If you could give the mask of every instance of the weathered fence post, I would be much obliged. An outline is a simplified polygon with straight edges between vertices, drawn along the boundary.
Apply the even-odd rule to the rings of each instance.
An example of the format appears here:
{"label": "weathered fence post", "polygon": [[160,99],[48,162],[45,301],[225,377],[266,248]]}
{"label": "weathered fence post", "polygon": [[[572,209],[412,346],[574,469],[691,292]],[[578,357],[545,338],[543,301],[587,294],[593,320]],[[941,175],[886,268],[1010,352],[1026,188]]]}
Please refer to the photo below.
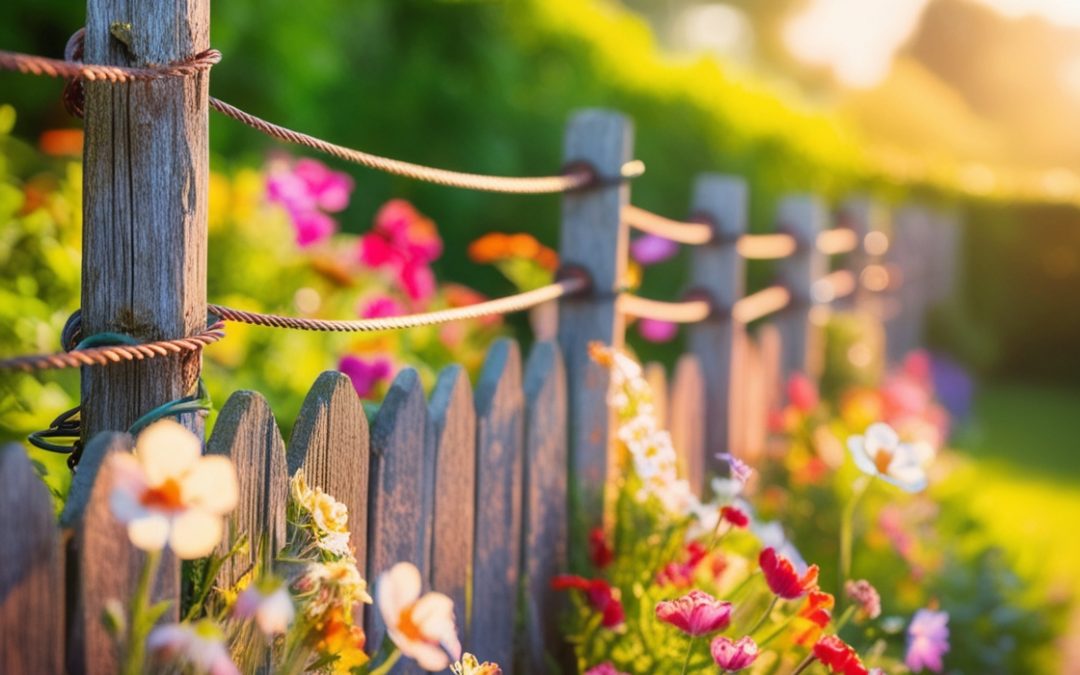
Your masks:
{"label": "weathered fence post", "polygon": [[[208,157],[208,73],[121,84],[98,81],[85,81],[84,225],[82,279],[82,335],[119,331],[141,341],[186,337],[206,327],[206,264]],[[134,66],[160,65],[184,59],[209,48],[209,0],[88,0],[84,59],[89,63]],[[102,430],[125,430],[140,416],[155,407],[188,394],[198,376],[200,360],[196,351],[169,357],[83,370],[81,407],[84,441]]]}
{"label": "weathered fence post", "polygon": [[894,217],[894,236],[889,258],[900,277],[900,285],[893,295],[898,302],[887,325],[887,355],[890,363],[897,363],[910,351],[916,348],[922,339],[923,327],[923,316],[926,306],[926,280],[923,274],[927,271],[926,254],[922,247],[927,238],[927,213],[921,206],[907,205],[898,209]]}
{"label": "weathered fence post", "polygon": [[[591,361],[587,350],[589,342],[598,341],[618,347],[623,343],[624,321],[616,309],[616,297],[623,284],[629,235],[620,215],[629,200],[629,186],[620,179],[622,165],[629,160],[632,150],[632,123],[619,113],[602,110],[586,110],[576,114],[569,123],[564,142],[564,157],[568,165],[585,164],[597,174],[598,180],[593,186],[566,194],[563,199],[560,251],[563,267],[576,267],[589,275],[592,287],[584,297],[568,298],[560,302],[559,339],[566,363],[569,421],[570,503],[573,523],[597,523],[604,509],[604,488],[608,474],[611,417],[606,401],[609,379],[607,370]],[[583,541],[580,532],[572,532],[572,543]]]}
{"label": "weathered fence post", "polygon": [[715,306],[715,312],[707,320],[689,326],[688,349],[698,357],[705,382],[705,466],[707,471],[720,469],[715,454],[728,451],[732,448],[731,411],[731,389],[735,325],[731,314],[734,304],[744,293],[744,262],[737,250],[737,239],[746,232],[747,188],[744,179],[710,174],[698,177],[695,185],[692,210],[694,215],[707,219],[714,227],[714,238],[709,244],[693,247],[690,277],[693,288],[707,292]]}
{"label": "weathered fence post", "polygon": [[825,260],[816,247],[816,238],[824,227],[826,216],[823,204],[815,195],[794,195],[784,198],[780,203],[778,213],[778,228],[796,238],[797,251],[779,263],[780,280],[790,292],[790,304],[777,316],[777,322],[782,334],[781,378],[784,383],[793,374],[799,372],[809,374],[812,362],[811,311],[813,307],[812,287],[814,282],[823,275]]}
{"label": "weathered fence post", "polygon": [[847,269],[851,271],[856,283],[854,293],[841,301],[841,306],[852,310],[862,310],[866,308],[867,295],[863,280],[863,273],[869,263],[871,258],[866,246],[867,235],[875,229],[878,210],[873,200],[867,197],[860,196],[847,199],[840,208],[838,220],[840,226],[849,228],[855,233],[857,241],[856,247],[846,255],[844,262]]}

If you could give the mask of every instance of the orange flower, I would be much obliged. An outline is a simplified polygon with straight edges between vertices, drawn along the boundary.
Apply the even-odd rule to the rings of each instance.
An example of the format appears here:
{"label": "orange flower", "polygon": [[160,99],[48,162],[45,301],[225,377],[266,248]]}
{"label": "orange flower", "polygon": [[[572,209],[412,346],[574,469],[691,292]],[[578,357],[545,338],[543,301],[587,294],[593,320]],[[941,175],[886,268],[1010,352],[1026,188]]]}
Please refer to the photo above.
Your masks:
{"label": "orange flower", "polygon": [[48,130],[42,133],[39,139],[39,147],[44,154],[55,156],[81,156],[83,149],[83,141],[84,135],[82,130],[68,128]]}
{"label": "orange flower", "polygon": [[809,593],[803,606],[797,614],[793,640],[797,645],[806,646],[815,643],[831,619],[831,611],[835,605],[834,597],[829,593],[818,590],[814,590]]}
{"label": "orange flower", "polygon": [[553,250],[540,244],[533,236],[526,233],[507,234],[495,232],[487,234],[472,242],[468,248],[468,255],[473,262],[486,264],[513,258],[520,258],[532,260],[545,269],[553,271],[558,267],[558,256]]}

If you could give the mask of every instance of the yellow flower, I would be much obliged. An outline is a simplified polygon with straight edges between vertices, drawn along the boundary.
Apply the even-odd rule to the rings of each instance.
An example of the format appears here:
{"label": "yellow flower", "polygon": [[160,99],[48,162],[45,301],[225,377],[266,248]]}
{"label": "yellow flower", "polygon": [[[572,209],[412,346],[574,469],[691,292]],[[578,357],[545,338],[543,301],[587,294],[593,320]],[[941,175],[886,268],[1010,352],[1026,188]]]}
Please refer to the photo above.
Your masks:
{"label": "yellow flower", "polygon": [[473,655],[469,653],[465,653],[460,661],[451,665],[450,668],[454,675],[501,675],[502,671],[498,664],[487,662],[479,663],[477,658]]}
{"label": "yellow flower", "polygon": [[335,674],[348,675],[353,669],[366,663],[370,657],[364,652],[366,636],[360,627],[349,622],[341,608],[335,608],[320,627],[319,638],[316,648],[320,653],[329,656],[336,656],[335,660],[330,664],[331,672]]}

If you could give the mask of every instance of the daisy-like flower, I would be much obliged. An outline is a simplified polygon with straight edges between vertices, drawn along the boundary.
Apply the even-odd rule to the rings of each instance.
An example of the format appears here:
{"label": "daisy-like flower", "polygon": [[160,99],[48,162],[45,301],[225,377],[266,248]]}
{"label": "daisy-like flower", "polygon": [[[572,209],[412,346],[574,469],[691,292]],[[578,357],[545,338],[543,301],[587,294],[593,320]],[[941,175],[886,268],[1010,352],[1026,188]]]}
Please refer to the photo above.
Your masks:
{"label": "daisy-like flower", "polygon": [[867,475],[875,476],[908,492],[918,492],[926,488],[927,482],[925,467],[934,456],[933,447],[925,443],[901,443],[898,435],[889,425],[882,423],[874,423],[867,429],[865,435],[851,436],[848,440],[848,447],[857,467]]}
{"label": "daisy-like flower", "polygon": [[829,635],[820,639],[813,647],[813,655],[832,673],[838,675],[869,675],[868,671],[855,651],[836,635]]}
{"label": "daisy-like flower", "polygon": [[908,636],[905,664],[915,673],[926,669],[939,673],[943,670],[943,655],[949,651],[949,632],[948,623],[949,617],[946,612],[920,608],[915,614],[908,628]]}
{"label": "daisy-like flower", "polygon": [[224,516],[235,508],[238,498],[238,483],[232,462],[224,456],[202,456],[202,445],[197,437],[178,423],[166,420],[152,424],[138,435],[134,454],[114,453],[109,459],[115,480],[110,497],[111,511],[118,520],[126,525],[129,538],[136,547],[146,551],[160,551],[167,545],[180,559],[193,559],[209,555],[222,539]]}
{"label": "daisy-like flower", "polygon": [[759,653],[759,648],[753,639],[749,636],[745,636],[736,641],[724,636],[718,636],[711,643],[710,650],[714,660],[722,671],[735,672],[746,668],[753,664]]}
{"label": "daisy-like flower", "polygon": [[776,596],[788,600],[800,598],[816,588],[818,575],[818,565],[811,565],[801,576],[797,573],[791,560],[777,554],[776,550],[770,547],[764,549],[759,556],[759,564],[769,587]]}
{"label": "daisy-like flower", "polygon": [[448,668],[451,662],[461,658],[461,647],[454,624],[453,602],[448,596],[433,591],[422,595],[422,583],[420,571],[412,563],[403,562],[395,565],[379,577],[376,587],[377,603],[390,638],[404,656],[414,659],[424,669],[430,671],[440,671]]}
{"label": "daisy-like flower", "polygon": [[699,590],[695,590],[676,600],[659,602],[654,610],[659,621],[673,625],[693,637],[698,637],[725,629],[731,622],[732,606],[730,602],[719,601],[709,594]]}
{"label": "daisy-like flower", "polygon": [[499,665],[491,662],[486,662],[480,663],[474,655],[469,653],[465,653],[460,660],[450,666],[451,672],[455,675],[502,675],[502,671]]}
{"label": "daisy-like flower", "polygon": [[193,624],[185,623],[164,624],[153,629],[147,639],[147,648],[152,657],[159,660],[190,668],[197,672],[212,675],[239,675],[240,671],[230,658],[221,629],[208,618]]}
{"label": "daisy-like flower", "polygon": [[284,634],[295,617],[295,608],[287,588],[281,580],[271,577],[250,585],[239,594],[233,608],[233,616],[242,619],[254,619],[261,632],[268,636]]}

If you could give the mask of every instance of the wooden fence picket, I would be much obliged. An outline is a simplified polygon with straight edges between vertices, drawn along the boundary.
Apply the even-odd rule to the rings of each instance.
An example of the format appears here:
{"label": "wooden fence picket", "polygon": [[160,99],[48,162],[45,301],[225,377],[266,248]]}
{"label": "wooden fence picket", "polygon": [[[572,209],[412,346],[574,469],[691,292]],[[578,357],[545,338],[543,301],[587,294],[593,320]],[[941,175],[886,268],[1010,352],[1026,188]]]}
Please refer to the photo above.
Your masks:
{"label": "wooden fence picket", "polygon": [[453,600],[457,622],[463,643],[469,643],[470,619],[468,600],[471,595],[475,533],[476,483],[476,416],[472,391],[467,374],[461,365],[451,365],[441,372],[431,397],[429,408],[432,425],[432,443],[434,459],[434,510],[432,524],[430,581],[433,588],[447,595]]}
{"label": "wooden fence picket", "polygon": [[[222,408],[211,436],[207,443],[207,454],[228,456],[236,467],[239,486],[239,502],[230,519],[230,533],[222,541],[218,551],[227,551],[237,536],[248,536],[248,547],[223,563],[217,584],[228,587],[238,582],[261,559],[272,560],[285,541],[285,512],[288,495],[288,476],[284,443],[273,414],[265,398],[259,392],[239,391],[231,395]],[[259,539],[265,533],[265,540]]]}
{"label": "wooden fence picket", "polygon": [[811,315],[813,307],[812,286],[825,272],[825,258],[817,249],[816,242],[817,236],[824,228],[826,217],[823,204],[820,199],[812,195],[792,195],[781,200],[778,209],[778,229],[795,237],[797,248],[794,254],[780,261],[779,266],[780,279],[790,294],[790,304],[779,313],[776,320],[783,335],[781,366],[781,378],[786,381],[790,375],[797,372],[809,375],[812,358],[811,350],[813,341]]}
{"label": "wooden fence picket", "polygon": [[358,569],[365,570],[367,554],[367,518],[370,456],[368,423],[363,407],[348,377],[337,371],[326,371],[319,376],[304,400],[289,440],[286,456],[289,477],[303,468],[309,486],[319,488],[344,504],[348,509],[351,543],[354,548]]}
{"label": "wooden fence picket", "polygon": [[705,418],[707,413],[706,392],[702,366],[696,354],[686,353],[678,359],[671,389],[668,427],[679,462],[680,471],[689,482],[693,492],[699,496],[703,495],[707,457]]}
{"label": "wooden fence picket", "polygon": [[36,474],[23,447],[17,443],[0,447],[0,582],[0,672],[57,675],[64,672],[64,559],[50,495]]}
{"label": "wooden fence picket", "polygon": [[565,664],[565,650],[558,628],[559,615],[564,607],[564,597],[551,591],[549,582],[553,576],[566,571],[569,524],[567,481],[566,385],[562,356],[558,345],[552,342],[542,342],[534,345],[526,364],[524,377],[525,419],[524,497],[522,567],[525,589],[524,672],[537,674],[551,672],[550,660]]}

